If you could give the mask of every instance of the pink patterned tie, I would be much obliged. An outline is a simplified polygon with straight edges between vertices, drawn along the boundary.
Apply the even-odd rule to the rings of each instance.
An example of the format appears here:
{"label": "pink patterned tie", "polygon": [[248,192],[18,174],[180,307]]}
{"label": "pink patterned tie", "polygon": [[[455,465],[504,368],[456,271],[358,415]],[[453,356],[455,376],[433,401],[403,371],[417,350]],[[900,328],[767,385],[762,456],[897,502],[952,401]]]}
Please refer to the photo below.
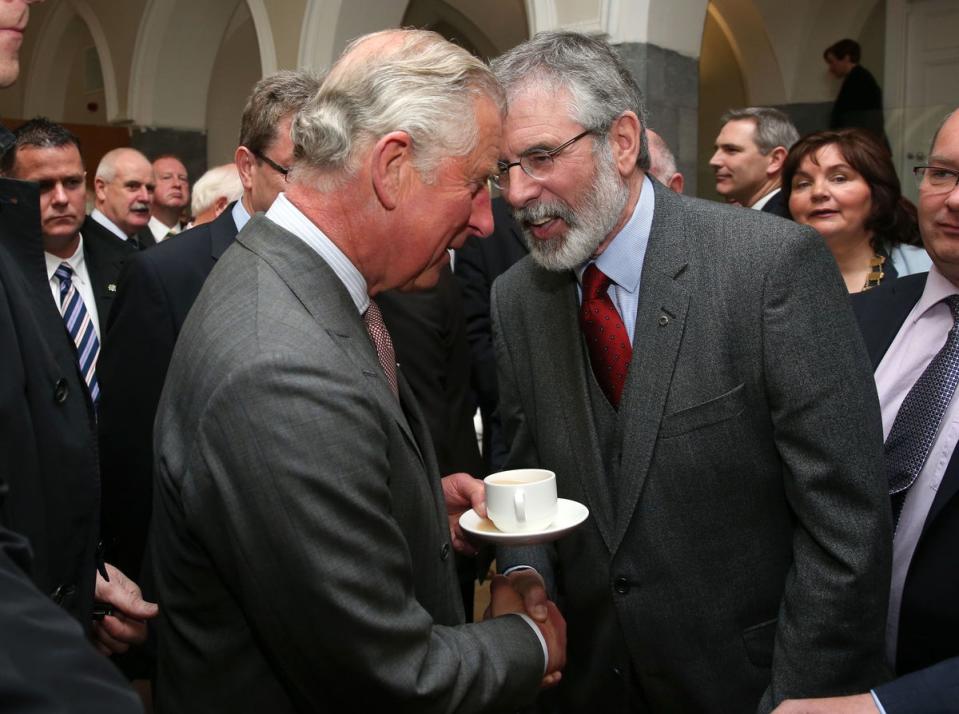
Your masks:
{"label": "pink patterned tie", "polygon": [[589,352],[591,366],[598,383],[612,406],[618,409],[631,358],[632,350],[628,334],[621,318],[607,293],[611,280],[592,263],[583,274],[582,285],[582,302],[580,310],[580,321]]}
{"label": "pink patterned tie", "polygon": [[395,354],[394,347],[380,310],[375,302],[371,299],[367,310],[363,315],[363,320],[368,333],[377,353],[378,360],[384,372],[393,394],[398,398],[398,389]]}

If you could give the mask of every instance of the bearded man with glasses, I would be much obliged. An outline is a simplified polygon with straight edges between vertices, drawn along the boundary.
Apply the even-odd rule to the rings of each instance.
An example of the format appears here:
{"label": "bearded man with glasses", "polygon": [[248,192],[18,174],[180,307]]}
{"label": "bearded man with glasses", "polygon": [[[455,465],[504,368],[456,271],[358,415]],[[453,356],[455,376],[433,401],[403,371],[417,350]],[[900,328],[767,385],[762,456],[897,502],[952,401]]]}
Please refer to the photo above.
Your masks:
{"label": "bearded man with glasses", "polygon": [[498,564],[524,593],[531,613],[549,589],[568,619],[568,662],[552,709],[563,712],[767,712],[787,696],[853,692],[880,680],[885,672],[882,649],[890,557],[890,518],[881,473],[880,419],[866,356],[836,267],[820,238],[810,229],[763,214],[681,196],[650,180],[642,93],[613,49],[599,40],[572,33],[543,33],[493,62],[494,71],[507,92],[508,110],[496,180],[521,225],[531,252],[494,284],[492,311],[500,379],[500,411],[510,448],[507,467],[541,467],[555,471],[560,496],[588,504],[590,520],[553,545],[498,550]]}

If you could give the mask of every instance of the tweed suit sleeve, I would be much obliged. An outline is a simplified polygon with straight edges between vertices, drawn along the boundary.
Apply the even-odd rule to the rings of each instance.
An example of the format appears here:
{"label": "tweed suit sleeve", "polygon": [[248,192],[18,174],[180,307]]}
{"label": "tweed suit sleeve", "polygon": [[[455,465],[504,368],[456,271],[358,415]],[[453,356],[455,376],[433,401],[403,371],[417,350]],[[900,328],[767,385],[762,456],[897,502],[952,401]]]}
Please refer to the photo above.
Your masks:
{"label": "tweed suit sleeve", "polygon": [[839,695],[864,691],[885,679],[883,645],[891,560],[891,524],[883,477],[881,417],[869,362],[835,263],[820,237],[810,229],[794,230],[790,225],[765,279],[763,298],[763,364],[776,445],[784,464],[784,490],[795,519],[792,542],[794,561],[788,576],[779,615],[770,686],[759,707],[764,712],[786,697]]}

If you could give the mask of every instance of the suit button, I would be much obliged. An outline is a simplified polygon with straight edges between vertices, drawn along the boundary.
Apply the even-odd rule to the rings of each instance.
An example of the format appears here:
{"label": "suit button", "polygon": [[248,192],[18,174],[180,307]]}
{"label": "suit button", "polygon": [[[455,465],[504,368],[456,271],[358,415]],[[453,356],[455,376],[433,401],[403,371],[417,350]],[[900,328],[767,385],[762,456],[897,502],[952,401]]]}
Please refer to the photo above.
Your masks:
{"label": "suit button", "polygon": [[449,556],[450,547],[448,543],[444,543],[441,548],[441,552],[440,554],[441,560],[447,560]]}
{"label": "suit button", "polygon": [[630,589],[629,583],[625,577],[619,577],[614,580],[614,590],[619,594],[627,594]]}
{"label": "suit button", "polygon": [[69,394],[69,387],[66,378],[61,378],[56,381],[53,397],[56,403],[59,404],[63,404],[66,400]]}
{"label": "suit button", "polygon": [[613,675],[618,678],[622,678],[623,674],[621,667],[617,667],[613,666],[611,670]]}
{"label": "suit button", "polygon": [[58,605],[62,604],[66,599],[72,597],[76,592],[76,587],[73,585],[59,585],[51,595],[51,599]]}

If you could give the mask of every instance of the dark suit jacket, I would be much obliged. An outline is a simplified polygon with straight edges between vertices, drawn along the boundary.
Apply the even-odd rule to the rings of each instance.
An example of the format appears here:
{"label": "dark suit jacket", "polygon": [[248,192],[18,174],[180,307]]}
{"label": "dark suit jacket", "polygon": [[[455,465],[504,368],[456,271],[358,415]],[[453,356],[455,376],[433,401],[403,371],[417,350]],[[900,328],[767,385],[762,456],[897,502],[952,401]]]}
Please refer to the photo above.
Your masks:
{"label": "dark suit jacket", "polygon": [[[959,454],[954,452],[927,517],[909,567],[903,590],[896,658],[896,673],[902,675],[959,655],[959,568],[955,567],[959,546]],[[852,297],[852,302],[874,367],[879,364],[909,313],[921,297],[928,273],[921,273],[904,277]]]}
{"label": "dark suit jacket", "polygon": [[564,711],[744,712],[770,709],[783,698],[862,692],[884,679],[883,643],[890,571],[890,514],[881,472],[881,421],[868,361],[833,257],[812,229],[752,211],[680,196],[654,182],[655,210],[643,266],[633,354],[618,416],[618,432],[602,446],[589,394],[597,394],[579,326],[576,278],[572,271],[548,272],[524,258],[495,283],[492,306],[504,427],[512,438],[509,467],[544,467],[556,471],[559,496],[588,504],[591,518],[552,548],[499,552],[498,566],[528,562],[555,579],[568,624],[568,662],[558,692]]}
{"label": "dark suit jacket", "polygon": [[84,258],[92,285],[101,335],[101,345],[108,323],[110,310],[116,296],[119,276],[126,261],[137,251],[133,244],[119,240],[113,235],[106,236],[100,231],[95,230],[87,232],[87,224],[94,222],[87,218],[82,229]]}
{"label": "dark suit jacket", "polygon": [[358,311],[341,281],[311,248],[261,215],[253,218],[215,267],[189,315],[173,356],[156,420],[156,479],[152,547],[157,568],[163,635],[160,642],[157,712],[359,712],[404,711],[423,713],[498,711],[530,701],[537,688],[545,664],[537,637],[519,617],[508,616],[466,626],[451,555],[447,517],[429,434],[401,369],[398,400],[390,390]]}
{"label": "dark suit jacket", "polygon": [[152,440],[154,416],[173,349],[181,327],[211,268],[237,235],[231,205],[215,221],[192,229],[147,251],[140,251],[131,258],[119,281],[115,302],[109,321],[100,323],[105,336],[97,371],[101,389],[98,418],[103,488],[103,527],[108,560],[133,578],[139,572],[145,549],[152,499],[153,444]]}
{"label": "dark suit jacket", "polygon": [[122,678],[108,659],[94,649],[78,624],[53,605],[49,600],[27,577],[30,567],[29,545],[19,536],[0,527],[0,633],[0,713],[8,714],[69,712],[73,714],[130,714],[144,711],[137,695]]}
{"label": "dark suit jacket", "polygon": [[783,193],[780,189],[762,208],[760,211],[785,218],[791,219],[790,213]]}
{"label": "dark suit jacket", "polygon": [[959,657],[957,657],[906,675],[875,689],[886,714],[957,714],[959,710]]}
{"label": "dark suit jacket", "polygon": [[856,127],[869,130],[881,140],[886,143],[883,107],[882,91],[872,74],[860,65],[856,65],[844,79],[832,109],[830,120],[830,129]]}
{"label": "dark suit jacket", "polygon": [[490,293],[494,280],[529,252],[521,235],[521,228],[514,219],[508,206],[502,198],[495,198],[492,203],[495,225],[494,232],[486,238],[470,237],[456,253],[453,272],[462,287],[463,303],[467,334],[472,360],[471,375],[472,385],[483,419],[483,452],[488,470],[492,472],[500,469],[505,462],[508,451],[496,411],[498,396],[495,357],[490,316]]}
{"label": "dark suit jacket", "polygon": [[148,225],[142,228],[134,235],[136,247],[140,250],[144,250],[157,245],[156,240]]}
{"label": "dark suit jacket", "polygon": [[475,406],[470,388],[470,357],[459,285],[447,268],[440,273],[438,285],[428,290],[404,293],[393,290],[382,293],[376,298],[393,341],[398,362],[425,416],[433,443],[441,475],[464,471],[478,477],[486,476],[473,422]]}
{"label": "dark suit jacket", "polygon": [[96,550],[99,530],[99,486],[93,408],[86,385],[78,370],[75,348],[50,292],[39,229],[39,200],[36,184],[0,179],[0,352],[3,356],[0,387],[0,488],[9,490],[0,510],[0,523],[28,537],[34,554],[32,580],[85,626],[89,627],[94,587]]}

